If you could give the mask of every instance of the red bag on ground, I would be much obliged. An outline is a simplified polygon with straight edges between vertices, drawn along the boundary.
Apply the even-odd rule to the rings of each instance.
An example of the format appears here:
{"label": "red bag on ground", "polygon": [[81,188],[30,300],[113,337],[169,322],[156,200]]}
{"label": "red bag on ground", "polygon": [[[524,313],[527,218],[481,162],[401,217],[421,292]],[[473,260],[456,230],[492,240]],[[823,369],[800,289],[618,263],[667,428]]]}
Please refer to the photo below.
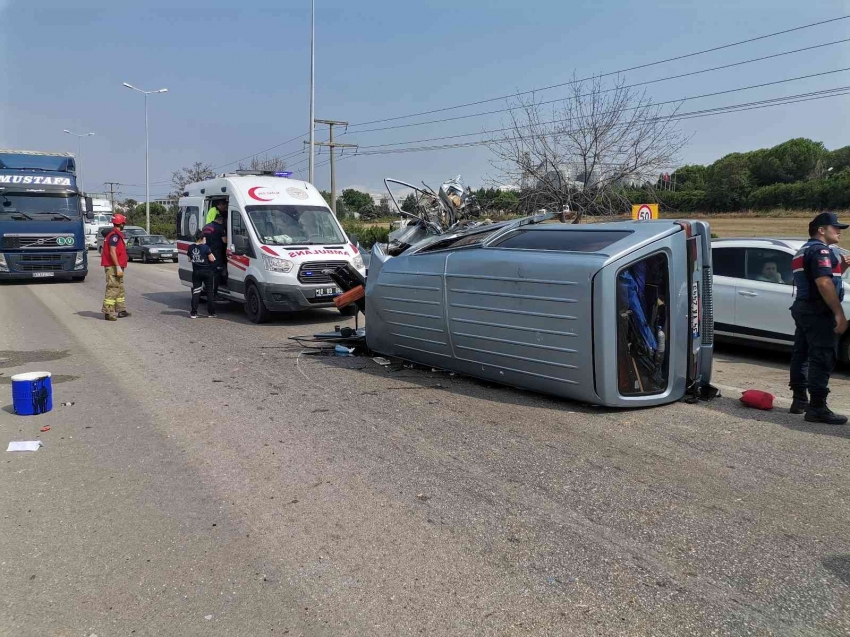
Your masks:
{"label": "red bag on ground", "polygon": [[764,410],[769,410],[773,409],[773,403],[775,396],[770,393],[758,390],[751,389],[743,392],[740,399],[743,404],[749,407]]}

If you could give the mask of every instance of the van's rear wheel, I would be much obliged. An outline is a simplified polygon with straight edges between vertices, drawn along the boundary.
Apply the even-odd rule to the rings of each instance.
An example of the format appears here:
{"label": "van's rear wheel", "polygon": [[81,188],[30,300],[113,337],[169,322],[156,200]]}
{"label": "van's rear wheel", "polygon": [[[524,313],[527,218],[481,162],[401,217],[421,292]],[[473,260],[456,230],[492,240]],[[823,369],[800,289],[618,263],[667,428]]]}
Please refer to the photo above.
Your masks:
{"label": "van's rear wheel", "polygon": [[255,284],[249,284],[246,295],[245,310],[249,318],[253,323],[260,324],[268,321],[270,317],[270,313],[266,307]]}

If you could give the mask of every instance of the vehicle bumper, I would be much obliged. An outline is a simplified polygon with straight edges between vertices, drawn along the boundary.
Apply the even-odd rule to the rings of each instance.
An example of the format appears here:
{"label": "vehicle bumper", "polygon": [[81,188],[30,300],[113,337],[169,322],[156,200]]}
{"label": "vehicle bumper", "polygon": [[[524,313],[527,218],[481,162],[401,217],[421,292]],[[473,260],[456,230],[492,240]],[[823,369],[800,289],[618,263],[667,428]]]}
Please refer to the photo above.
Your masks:
{"label": "vehicle bumper", "polygon": [[66,251],[64,252],[3,252],[3,258],[7,269],[0,272],[0,279],[5,280],[38,279],[70,279],[87,275],[88,266],[87,251],[82,251],[83,259],[81,266],[75,269],[77,251]]}
{"label": "vehicle bumper", "polygon": [[265,305],[270,311],[285,312],[299,311],[317,308],[334,307],[332,296],[318,299],[314,296],[314,289],[291,285],[257,282],[258,289]]}

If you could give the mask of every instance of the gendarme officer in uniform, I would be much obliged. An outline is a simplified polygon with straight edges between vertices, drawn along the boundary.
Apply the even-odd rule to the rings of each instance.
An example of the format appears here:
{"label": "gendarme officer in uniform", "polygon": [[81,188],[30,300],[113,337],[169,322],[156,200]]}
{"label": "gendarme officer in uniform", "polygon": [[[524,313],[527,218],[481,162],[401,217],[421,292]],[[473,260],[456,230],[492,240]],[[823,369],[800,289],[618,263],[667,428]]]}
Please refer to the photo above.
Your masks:
{"label": "gendarme officer in uniform", "polygon": [[805,413],[805,421],[835,425],[847,424],[847,417],[833,413],[827,406],[828,382],[835,363],[838,338],[847,330],[848,324],[841,304],[844,294],[842,275],[850,263],[850,257],[840,258],[830,246],[840,241],[842,229],[848,228],[848,224],[840,224],[835,213],[823,212],[809,223],[809,239],[793,257],[792,264],[796,298],[790,309],[796,325],[795,339],[790,372],[790,387],[794,393],[790,412],[796,414]]}

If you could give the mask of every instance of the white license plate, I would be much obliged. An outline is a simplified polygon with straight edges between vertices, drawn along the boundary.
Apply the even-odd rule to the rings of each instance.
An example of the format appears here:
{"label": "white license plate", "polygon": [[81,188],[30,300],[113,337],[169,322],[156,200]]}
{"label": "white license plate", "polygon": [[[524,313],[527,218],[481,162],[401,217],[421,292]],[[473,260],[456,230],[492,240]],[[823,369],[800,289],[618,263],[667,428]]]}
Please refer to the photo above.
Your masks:
{"label": "white license plate", "polygon": [[34,278],[37,277],[53,277],[55,273],[51,272],[33,272],[32,275]]}
{"label": "white license plate", "polygon": [[318,297],[337,296],[341,291],[336,287],[332,287],[328,288],[320,288],[315,291],[315,296]]}

